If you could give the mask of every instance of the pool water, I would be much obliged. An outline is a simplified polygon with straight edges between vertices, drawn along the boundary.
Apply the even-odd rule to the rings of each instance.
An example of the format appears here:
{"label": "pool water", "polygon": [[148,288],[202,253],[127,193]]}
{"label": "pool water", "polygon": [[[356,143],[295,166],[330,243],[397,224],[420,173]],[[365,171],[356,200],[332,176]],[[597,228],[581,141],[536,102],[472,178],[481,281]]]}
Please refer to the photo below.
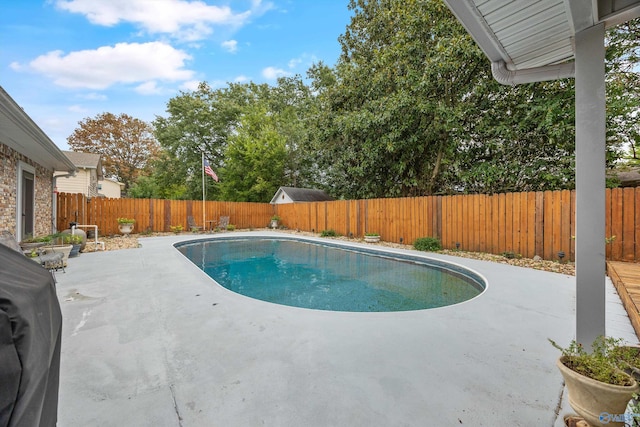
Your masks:
{"label": "pool water", "polygon": [[418,310],[452,305],[473,298],[481,293],[485,286],[482,279],[458,266],[448,267],[447,263],[427,264],[428,260],[404,259],[384,254],[376,255],[374,251],[361,252],[354,249],[296,240],[268,238],[245,238],[241,239],[221,239],[193,242],[176,246],[180,251],[218,283],[229,290],[256,299],[289,306],[323,310],[358,312],[380,312]]}

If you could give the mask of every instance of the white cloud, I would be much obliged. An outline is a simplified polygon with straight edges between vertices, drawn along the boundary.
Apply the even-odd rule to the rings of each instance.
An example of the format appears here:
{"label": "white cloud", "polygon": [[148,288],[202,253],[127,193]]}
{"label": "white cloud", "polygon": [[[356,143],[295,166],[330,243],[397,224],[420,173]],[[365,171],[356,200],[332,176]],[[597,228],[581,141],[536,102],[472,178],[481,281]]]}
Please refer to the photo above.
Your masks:
{"label": "white cloud", "polygon": [[235,40],[229,40],[222,42],[221,45],[224,49],[231,53],[235,53],[237,50],[237,43],[239,43]]}
{"label": "white cloud", "polygon": [[128,84],[153,81],[179,81],[192,79],[194,72],[184,68],[185,62],[191,58],[188,54],[169,45],[161,42],[139,43],[120,43],[113,46],[106,46],[93,50],[76,51],[65,55],[62,51],[51,51],[32,60],[28,65],[29,69],[52,78],[57,85],[72,88],[105,89],[115,84]]}
{"label": "white cloud", "polygon": [[163,91],[157,86],[157,81],[151,81],[143,83],[135,88],[136,92],[142,95],[154,95],[159,94]]}
{"label": "white cloud", "polygon": [[81,98],[94,101],[102,101],[107,100],[107,96],[106,95],[94,92],[90,92],[92,93],[82,94],[78,96],[81,97]]}
{"label": "white cloud", "polygon": [[296,69],[299,65],[304,64],[304,66],[308,68],[314,63],[318,62],[318,58],[314,55],[310,55],[305,53],[296,58],[290,59],[287,66],[291,69]]}
{"label": "white cloud", "polygon": [[293,58],[295,59],[291,59],[288,63],[288,67],[292,69],[299,65],[302,61],[302,59],[298,58]]}
{"label": "white cloud", "polygon": [[179,89],[186,91],[195,91],[197,90],[200,83],[200,81],[198,80],[190,80],[185,82],[180,85]]}
{"label": "white cloud", "polygon": [[243,75],[238,75],[240,76],[235,77],[233,81],[236,83],[243,83],[249,81],[249,79],[248,77]]}
{"label": "white cloud", "polygon": [[68,111],[76,113],[86,113],[88,110],[85,108],[79,105],[72,105],[67,108],[68,110]]}
{"label": "white cloud", "polygon": [[82,14],[93,24],[105,26],[113,26],[123,22],[131,23],[140,27],[151,34],[164,33],[185,40],[198,40],[207,37],[212,31],[213,26],[229,26],[239,28],[248,22],[252,18],[261,15],[273,7],[272,3],[258,0],[252,2],[250,9],[240,12],[235,12],[228,6],[209,5],[203,1],[163,0],[57,0],[56,4],[58,8],[74,13]]}
{"label": "white cloud", "polygon": [[262,70],[262,73],[263,77],[269,80],[274,80],[280,77],[285,77],[293,75],[285,70],[270,66]]}

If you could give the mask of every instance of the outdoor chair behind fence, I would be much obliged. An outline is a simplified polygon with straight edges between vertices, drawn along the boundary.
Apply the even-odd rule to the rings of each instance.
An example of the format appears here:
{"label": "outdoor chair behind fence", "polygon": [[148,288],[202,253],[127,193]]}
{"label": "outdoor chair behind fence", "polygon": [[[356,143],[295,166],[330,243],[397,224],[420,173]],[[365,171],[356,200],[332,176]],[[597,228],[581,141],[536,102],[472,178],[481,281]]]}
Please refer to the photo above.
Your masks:
{"label": "outdoor chair behind fence", "polygon": [[187,224],[190,231],[197,232],[195,231],[199,232],[203,230],[203,226],[197,226],[193,216],[188,216],[187,219]]}

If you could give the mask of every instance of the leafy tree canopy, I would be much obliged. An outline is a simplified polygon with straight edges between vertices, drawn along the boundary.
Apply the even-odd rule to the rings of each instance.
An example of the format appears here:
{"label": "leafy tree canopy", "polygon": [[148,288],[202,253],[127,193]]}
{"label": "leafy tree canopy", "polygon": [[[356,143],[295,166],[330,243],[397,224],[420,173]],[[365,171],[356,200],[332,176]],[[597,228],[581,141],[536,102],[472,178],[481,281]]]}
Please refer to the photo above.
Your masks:
{"label": "leafy tree canopy", "polygon": [[154,179],[161,188],[182,189],[174,192],[170,197],[197,199],[202,197],[202,152],[206,156],[214,170],[220,178],[220,184],[209,179],[205,180],[207,198],[241,201],[269,201],[279,186],[303,185],[311,179],[309,155],[307,149],[308,131],[305,124],[314,105],[310,90],[297,75],[290,78],[280,78],[276,86],[252,83],[242,84],[231,83],[226,88],[214,89],[203,82],[196,91],[183,93],[167,102],[167,117],[157,117],[154,123],[156,136],[163,149],[163,154],[155,166]]}
{"label": "leafy tree canopy", "polygon": [[143,121],[125,114],[115,115],[111,113],[102,113],[93,118],[86,118],[79,122],[79,126],[67,139],[69,145],[73,151],[101,154],[105,175],[116,178],[125,184],[125,190],[131,186],[138,176],[145,175],[151,162],[158,153],[158,145],[153,135],[153,129],[150,125]]}

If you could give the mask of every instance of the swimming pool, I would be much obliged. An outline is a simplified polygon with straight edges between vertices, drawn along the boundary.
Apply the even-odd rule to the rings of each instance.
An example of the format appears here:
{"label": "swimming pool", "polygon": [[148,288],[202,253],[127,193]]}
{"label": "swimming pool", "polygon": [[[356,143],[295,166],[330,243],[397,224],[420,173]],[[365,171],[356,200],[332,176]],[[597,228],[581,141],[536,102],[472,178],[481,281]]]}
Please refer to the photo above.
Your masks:
{"label": "swimming pool", "polygon": [[486,281],[478,274],[461,266],[417,256],[404,255],[365,248],[291,238],[249,237],[227,237],[208,240],[193,241],[176,244],[177,249],[219,284],[234,292],[257,299],[284,305],[323,310],[358,312],[381,312],[418,310],[446,306],[469,300],[481,294],[486,287]]}

